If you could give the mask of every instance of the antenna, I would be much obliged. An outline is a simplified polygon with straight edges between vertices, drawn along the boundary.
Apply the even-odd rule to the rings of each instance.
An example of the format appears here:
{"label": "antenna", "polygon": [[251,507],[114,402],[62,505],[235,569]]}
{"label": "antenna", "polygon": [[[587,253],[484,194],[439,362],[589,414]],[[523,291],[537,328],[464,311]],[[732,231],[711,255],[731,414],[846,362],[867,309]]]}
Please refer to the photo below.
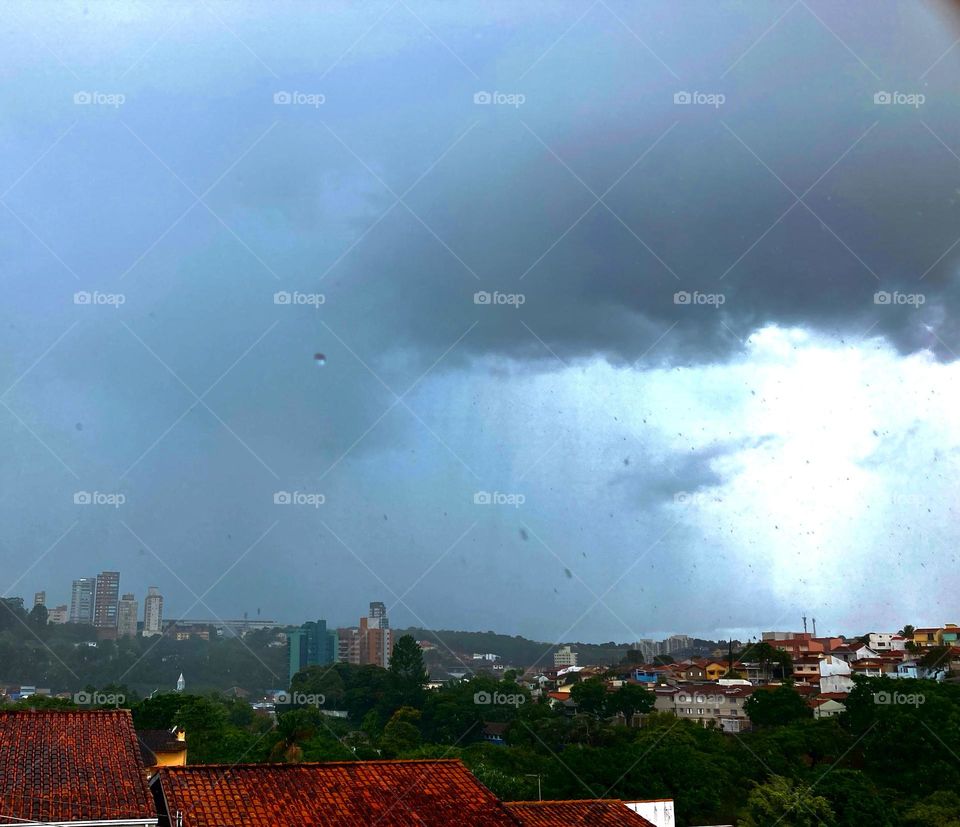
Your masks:
{"label": "antenna", "polygon": [[804,630],[804,633],[807,633],[807,618],[805,614],[802,617],[803,626]]}
{"label": "antenna", "polygon": [[817,636],[816,625],[816,617],[812,618],[813,628],[813,636],[815,637]]}

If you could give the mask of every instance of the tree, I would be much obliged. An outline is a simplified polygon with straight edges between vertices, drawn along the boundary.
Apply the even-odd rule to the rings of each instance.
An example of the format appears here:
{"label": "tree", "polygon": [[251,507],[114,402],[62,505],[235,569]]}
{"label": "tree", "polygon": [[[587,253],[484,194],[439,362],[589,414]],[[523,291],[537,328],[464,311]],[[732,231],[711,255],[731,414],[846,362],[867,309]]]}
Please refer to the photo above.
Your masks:
{"label": "tree", "polygon": [[745,701],[744,708],[752,723],[758,726],[784,725],[811,718],[813,713],[804,700],[792,685],[788,683],[769,689],[759,688]]}
{"label": "tree", "polygon": [[943,790],[932,794],[908,810],[902,823],[908,827],[960,827],[960,797],[955,792]]}
{"label": "tree", "polygon": [[899,637],[900,636],[908,639],[912,639],[915,632],[915,628],[913,625],[907,624],[898,632]]}
{"label": "tree", "polygon": [[606,687],[603,681],[597,677],[591,677],[573,686],[570,693],[572,700],[576,703],[578,711],[588,714],[598,716],[602,713],[606,703],[607,695]]}
{"label": "tree", "polygon": [[606,707],[607,711],[611,713],[623,713],[628,726],[636,713],[645,713],[653,709],[655,699],[653,693],[635,683],[624,683],[618,690],[608,697]]}
{"label": "tree", "polygon": [[781,776],[773,776],[765,783],[756,785],[748,797],[747,805],[740,823],[744,827],[765,827],[776,824],[786,827],[821,827],[822,824],[834,824],[834,814],[827,799],[814,793],[811,788],[794,782]]}
{"label": "tree", "polygon": [[42,628],[46,627],[48,620],[48,610],[43,604],[35,604],[29,613],[28,617],[31,625],[38,628]]}
{"label": "tree", "polygon": [[658,655],[653,658],[653,664],[661,666],[671,664],[675,662],[673,657],[669,655]]}
{"label": "tree", "polygon": [[389,666],[389,678],[390,702],[398,707],[405,706],[422,708],[425,698],[425,687],[430,678],[424,666],[422,649],[411,635],[404,635],[395,643]]}
{"label": "tree", "polygon": [[421,743],[421,734],[418,727],[421,717],[420,711],[411,707],[403,706],[395,712],[385,727],[380,743],[383,754],[388,757],[396,757],[402,753],[415,749]]}

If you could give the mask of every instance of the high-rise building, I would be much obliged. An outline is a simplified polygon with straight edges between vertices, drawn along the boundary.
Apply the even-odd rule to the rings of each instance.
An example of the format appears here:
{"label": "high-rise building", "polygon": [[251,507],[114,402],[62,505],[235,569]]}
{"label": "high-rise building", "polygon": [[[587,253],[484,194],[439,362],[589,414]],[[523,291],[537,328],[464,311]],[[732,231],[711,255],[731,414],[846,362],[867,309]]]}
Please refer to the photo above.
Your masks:
{"label": "high-rise building", "polygon": [[359,635],[360,641],[360,663],[365,664],[372,664],[384,668],[388,668],[392,650],[392,632],[390,628],[385,604],[381,602],[371,602],[369,606],[369,615],[360,619]]}
{"label": "high-rise building", "polygon": [[81,578],[73,581],[72,586],[71,603],[69,619],[71,623],[80,624],[92,624],[93,620],[95,588],[96,584],[95,578]]}
{"label": "high-rise building", "polygon": [[572,650],[569,645],[564,645],[556,650],[553,656],[554,666],[560,668],[573,667],[577,666],[578,657],[578,653]]}
{"label": "high-rise building", "polygon": [[116,636],[120,573],[115,571],[103,571],[97,576],[96,581],[93,617],[93,624],[101,637]]}
{"label": "high-rise building", "polygon": [[303,624],[300,628],[287,632],[289,667],[289,680],[291,684],[296,673],[310,666],[332,664],[336,660],[338,653],[338,643],[337,632],[327,629],[326,621],[322,619],[315,622],[311,621]]}
{"label": "high-rise building", "polygon": [[48,624],[66,624],[69,620],[69,609],[66,604],[62,604],[50,609],[48,615]]}
{"label": "high-rise building", "polygon": [[163,598],[157,586],[150,586],[144,602],[144,624],[142,634],[145,637],[160,635],[162,630]]}
{"label": "high-rise building", "polygon": [[138,603],[133,593],[127,593],[122,596],[118,602],[117,617],[117,633],[118,637],[135,637],[137,633],[138,613]]}
{"label": "high-rise building", "polygon": [[671,635],[663,641],[663,646],[665,653],[671,655],[691,648],[693,643],[692,639],[688,635]]}
{"label": "high-rise building", "polygon": [[35,593],[34,600],[34,606],[45,606],[46,600],[46,591],[40,591]]}
{"label": "high-rise building", "polygon": [[358,627],[341,627],[336,630],[338,642],[338,662],[347,663],[358,665],[361,663],[360,638],[360,631]]}

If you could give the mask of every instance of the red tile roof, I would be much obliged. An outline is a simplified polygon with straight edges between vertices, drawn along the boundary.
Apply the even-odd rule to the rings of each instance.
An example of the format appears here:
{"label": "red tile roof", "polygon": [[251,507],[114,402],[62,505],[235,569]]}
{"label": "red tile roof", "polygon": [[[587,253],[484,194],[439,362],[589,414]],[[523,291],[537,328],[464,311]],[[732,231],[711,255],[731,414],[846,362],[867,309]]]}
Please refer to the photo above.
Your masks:
{"label": "red tile roof", "polygon": [[620,800],[599,799],[589,800],[526,802],[507,802],[506,807],[515,815],[524,827],[575,827],[579,825],[594,827],[654,827],[652,823],[629,808]]}
{"label": "red tile roof", "polygon": [[400,760],[287,764],[199,765],[160,768],[153,784],[159,784],[171,824],[176,822],[176,812],[183,813],[183,827],[301,827],[410,827],[445,827],[456,824],[468,824],[477,827],[516,827],[516,821],[499,801],[457,760]]}
{"label": "red tile roof", "polygon": [[149,819],[156,823],[156,809],[144,778],[139,746],[129,710],[77,711],[42,711],[22,710],[0,712],[0,820],[12,822],[19,820],[42,822]]}

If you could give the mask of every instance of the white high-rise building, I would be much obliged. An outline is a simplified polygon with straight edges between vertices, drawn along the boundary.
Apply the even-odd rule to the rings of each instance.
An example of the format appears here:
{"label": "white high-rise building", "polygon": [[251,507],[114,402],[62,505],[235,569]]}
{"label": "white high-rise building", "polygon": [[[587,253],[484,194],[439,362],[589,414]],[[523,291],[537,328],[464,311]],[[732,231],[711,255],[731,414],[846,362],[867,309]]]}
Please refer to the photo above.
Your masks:
{"label": "white high-rise building", "polygon": [[572,650],[569,644],[561,647],[554,653],[553,658],[555,667],[566,667],[577,666],[578,654]]}
{"label": "white high-rise building", "polygon": [[96,578],[80,578],[73,581],[72,588],[70,613],[69,617],[71,623],[80,624],[93,624],[94,602]]}
{"label": "white high-rise building", "polygon": [[156,636],[162,633],[162,622],[163,598],[156,586],[150,586],[144,602],[144,627],[142,633],[144,637]]}

